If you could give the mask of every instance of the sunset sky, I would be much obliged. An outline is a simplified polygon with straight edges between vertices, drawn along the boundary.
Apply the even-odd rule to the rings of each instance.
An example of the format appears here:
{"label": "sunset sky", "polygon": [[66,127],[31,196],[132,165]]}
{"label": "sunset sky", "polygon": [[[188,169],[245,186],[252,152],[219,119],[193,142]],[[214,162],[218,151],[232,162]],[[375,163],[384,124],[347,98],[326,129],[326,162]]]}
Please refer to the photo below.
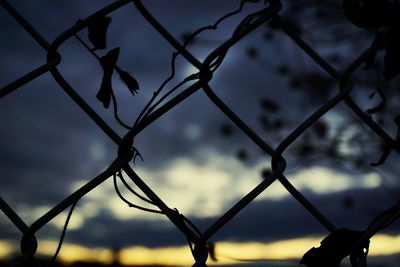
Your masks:
{"label": "sunset sky", "polygon": [[[2,126],[0,133],[0,195],[16,212],[29,225],[65,198],[109,166],[117,154],[117,147],[79,108],[47,73],[0,100],[0,110]],[[133,168],[169,207],[176,208],[203,231],[248,192],[261,182],[261,170],[270,167],[270,157],[264,154],[235,126],[229,139],[221,135],[221,126],[229,123],[228,119],[213,105],[203,92],[199,91],[137,135],[134,144],[144,158],[143,162],[138,160]],[[125,264],[156,263],[188,266],[194,262],[185,238],[165,216],[130,208],[118,198],[110,178],[80,200],[73,213],[59,258],[63,261],[88,260],[112,262],[112,249],[121,249],[121,262]],[[275,147],[282,138],[264,132],[256,119],[261,112],[259,100],[267,97],[280,105],[282,116],[288,118],[289,129],[293,129],[321,104],[303,98],[300,91],[289,91],[287,79],[261,68],[245,54],[249,47],[257,47],[265,61],[272,65],[293,64],[297,68],[318,69],[283,35],[268,44],[263,38],[264,27],[259,27],[231,50],[210,84],[216,93],[268,143]],[[277,181],[213,237],[220,264],[236,263],[236,259],[270,259],[298,261],[307,250],[318,244],[329,232],[299,204]],[[306,163],[289,149],[287,155],[288,167],[284,174],[335,226],[361,230],[380,212],[392,205],[396,199],[386,188],[393,184],[397,157],[393,154],[384,167],[355,169],[333,160],[316,156]],[[170,72],[170,58],[174,50],[145,20],[131,3],[112,13],[108,39],[108,49],[97,53],[103,56],[111,47],[121,47],[118,65],[132,73],[140,84],[139,94],[133,97],[115,75],[113,82],[122,119],[131,125],[147,101]],[[178,40],[185,33],[215,22],[219,17],[237,8],[239,1],[222,0],[218,1],[146,0],[145,5]],[[101,81],[102,70],[97,60],[82,47],[76,39],[69,39],[59,50],[62,60],[58,69],[94,110],[122,136],[127,131],[117,124],[110,109],[105,109],[95,97]],[[2,64],[0,71],[0,89],[46,61],[46,52],[0,7],[0,56]],[[11,2],[44,37],[49,42],[74,24],[112,1],[32,1],[23,0]],[[218,31],[204,34],[203,43],[188,47],[201,61],[223,40],[229,37],[237,24],[248,14],[262,6],[262,2],[246,6],[241,14],[224,22]],[[400,230],[398,222],[372,239],[370,256],[400,254]],[[39,247],[38,253],[49,256],[54,253],[68,211],[64,211],[38,232]],[[18,251],[21,234],[4,214],[0,212],[0,259],[8,258]],[[171,86],[197,70],[180,57],[177,62],[177,74]],[[343,114],[340,105],[323,117],[333,127]],[[240,161],[235,154],[244,146],[248,152],[247,162]],[[148,207],[149,205],[122,190],[123,194],[133,202]],[[87,30],[82,30],[79,35],[87,41]],[[353,201],[350,208],[342,204],[349,198]],[[366,160],[366,165],[377,159],[379,154]]]}

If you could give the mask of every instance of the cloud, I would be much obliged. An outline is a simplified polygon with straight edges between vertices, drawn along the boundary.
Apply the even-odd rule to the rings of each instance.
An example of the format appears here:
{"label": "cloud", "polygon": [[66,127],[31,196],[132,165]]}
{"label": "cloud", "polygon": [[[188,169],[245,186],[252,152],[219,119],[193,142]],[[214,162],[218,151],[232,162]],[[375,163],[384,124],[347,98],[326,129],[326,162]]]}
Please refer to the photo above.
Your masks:
{"label": "cloud", "polygon": [[[96,247],[131,246],[135,245],[153,247],[177,245],[182,245],[186,244],[186,238],[162,215],[150,215],[154,218],[137,216],[129,218],[119,217],[109,209],[103,208],[94,216],[87,216],[84,199],[76,208],[77,219],[72,216],[72,224],[79,223],[79,227],[73,227],[67,231],[66,242],[78,243],[85,246]],[[211,239],[218,242],[224,241],[245,242],[267,242],[277,240],[294,238],[309,235],[325,235],[329,232],[297,202],[291,197],[285,197],[276,200],[266,199],[259,199],[251,204],[228,223]],[[334,224],[338,227],[343,227],[360,230],[365,229],[371,220],[384,209],[390,207],[394,200],[381,188],[361,188],[323,194],[316,194],[310,191],[304,192],[310,201]],[[58,240],[61,231],[57,223],[51,223],[38,233],[38,238],[49,240]],[[201,217],[192,214],[183,214],[203,231],[216,221],[219,216]],[[3,230],[0,239],[20,240],[21,234],[8,223],[2,215],[0,222]],[[400,232],[399,224],[395,224],[383,232],[391,234]],[[351,207],[344,206],[345,200],[350,197],[355,205]],[[80,222],[80,216],[85,219]],[[59,218],[65,218],[65,214]],[[374,202],[369,201],[374,198]]]}
{"label": "cloud", "polygon": [[[101,171],[116,157],[117,146],[82,112],[47,73],[1,101],[2,127],[0,134],[0,193],[27,223],[31,223]],[[136,137],[134,144],[146,161],[137,163],[135,170],[150,187],[171,207],[177,209],[204,230],[243,196],[261,182],[260,171],[269,165],[269,157],[265,160],[255,145],[235,126],[231,138],[223,138],[220,134],[220,126],[229,121],[206,96],[203,92],[199,91],[159,119]],[[187,240],[165,217],[131,209],[116,196],[111,180],[107,180],[80,201],[72,217],[67,239],[79,243],[93,246],[134,245],[158,246],[183,244]],[[258,120],[261,110],[259,104],[260,97],[269,97],[281,106],[283,116],[288,118],[288,125],[297,125],[314,107],[304,109],[299,100],[300,92],[286,92],[287,81],[261,68],[245,56],[245,49],[250,45],[262,45],[266,53],[262,55],[270,62],[283,61],[270,44],[264,44],[260,32],[250,36],[233,48],[210,84],[217,94],[251,127],[271,144],[276,144],[281,137],[261,129]],[[391,199],[379,187],[382,181],[373,171],[365,173],[340,169],[330,164],[301,169],[287,178],[337,225],[362,229],[379,210],[390,205]],[[121,65],[133,73],[140,83],[140,94],[134,97],[115,79],[115,89],[122,118],[130,124],[160,84],[170,74],[170,59],[173,48],[130,6],[116,12],[110,30],[110,47],[121,45]],[[326,230],[295,201],[277,181],[213,237],[217,240],[273,240],[303,235],[326,234]],[[67,79],[102,118],[121,136],[127,132],[115,123],[111,110],[104,110],[95,98],[100,81],[101,65],[74,40],[68,40],[60,50],[63,60],[59,67]],[[237,1],[197,2],[171,1],[168,9],[159,5],[159,1],[148,1],[149,9],[177,36],[184,32],[212,23],[223,14],[236,8]],[[4,84],[45,62],[45,54],[12,19],[0,16],[7,40],[0,43],[0,55],[8,67],[0,72],[0,79]],[[76,8],[67,0],[48,5],[14,3],[49,41],[81,18],[100,8],[106,1],[85,3]],[[66,211],[37,233],[40,238],[58,239],[65,217]],[[17,240],[22,236],[4,215],[0,215],[0,238]],[[226,31],[204,34],[219,41],[229,35],[238,19],[233,19],[222,26]],[[178,77],[172,83],[196,70],[180,59],[177,67]],[[239,148],[246,148],[251,159],[243,164],[234,157]],[[200,59],[205,57],[214,47],[189,47]],[[340,205],[345,197],[355,198],[355,208],[346,210]],[[146,205],[129,195],[128,191],[122,190],[124,195],[135,203]],[[296,158],[290,165],[300,162]]]}

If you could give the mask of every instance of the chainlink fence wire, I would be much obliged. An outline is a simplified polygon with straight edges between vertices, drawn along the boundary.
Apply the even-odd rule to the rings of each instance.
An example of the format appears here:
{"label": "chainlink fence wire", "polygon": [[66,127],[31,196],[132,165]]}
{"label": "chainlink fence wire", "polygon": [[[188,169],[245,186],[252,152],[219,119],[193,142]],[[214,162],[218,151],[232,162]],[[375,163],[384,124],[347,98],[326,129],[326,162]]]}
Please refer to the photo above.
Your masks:
{"label": "chainlink fence wire", "polygon": [[[273,183],[281,183],[290,194],[322,225],[331,233],[337,231],[337,227],[300,192],[291,183],[285,175],[286,163],[284,152],[324,115],[340,103],[345,103],[354,113],[360,122],[368,126],[388,146],[400,153],[400,144],[393,138],[356,104],[349,94],[355,89],[352,76],[365,60],[379,49],[376,41],[357,57],[342,71],[337,70],[322,57],[287,25],[279,16],[283,4],[278,0],[266,0],[261,9],[246,16],[236,27],[231,35],[202,61],[195,57],[187,48],[191,40],[204,31],[216,30],[221,22],[230,17],[242,12],[244,5],[259,2],[259,0],[241,0],[238,9],[223,16],[214,23],[197,30],[187,37],[184,43],[180,43],[150,12],[140,0],[117,0],[78,22],[60,34],[50,44],[7,0],[1,0],[0,4],[31,36],[48,55],[45,63],[0,89],[0,99],[4,97],[44,74],[49,72],[56,82],[81,109],[115,144],[119,154],[108,168],[74,192],[30,225],[25,223],[4,199],[0,197],[0,208],[21,233],[21,255],[14,265],[21,266],[42,266],[35,258],[38,243],[34,234],[63,211],[70,209],[60,240],[59,245],[52,259],[53,262],[58,255],[73,209],[80,199],[112,176],[116,194],[131,207],[166,216],[187,239],[193,255],[195,266],[206,266],[209,249],[209,240],[242,210]],[[210,101],[257,146],[270,156],[272,172],[202,233],[193,223],[177,210],[169,207],[162,200],[131,167],[136,158],[141,156],[133,145],[135,137],[148,126],[156,122],[162,116],[184,101],[197,91],[203,91]],[[230,49],[250,33],[272,20],[279,25],[279,29],[283,32],[330,76],[336,80],[338,90],[336,95],[324,103],[302,122],[274,148],[267,143],[221,99],[215,93],[210,84],[216,71],[227,55]],[[128,130],[124,136],[120,136],[98,115],[61,74],[57,67],[63,60],[57,49],[70,38],[76,38],[96,59],[103,60],[79,37],[80,31],[87,28],[94,19],[103,18],[114,11],[129,4],[133,5],[145,19],[175,50],[171,57],[171,73],[154,93],[132,125],[123,122],[118,116],[117,101],[111,91],[111,96],[115,119]],[[394,206],[379,216],[355,242],[349,253],[355,251],[378,231],[392,222],[399,216],[399,206]],[[178,57],[182,57],[198,71],[190,75],[167,91],[166,86],[175,78],[175,62]],[[126,187],[133,195],[150,204],[153,208],[145,208],[129,202],[119,190],[120,185]],[[125,181],[128,176],[142,192],[137,192]],[[120,74],[124,71],[116,65],[111,67]]]}

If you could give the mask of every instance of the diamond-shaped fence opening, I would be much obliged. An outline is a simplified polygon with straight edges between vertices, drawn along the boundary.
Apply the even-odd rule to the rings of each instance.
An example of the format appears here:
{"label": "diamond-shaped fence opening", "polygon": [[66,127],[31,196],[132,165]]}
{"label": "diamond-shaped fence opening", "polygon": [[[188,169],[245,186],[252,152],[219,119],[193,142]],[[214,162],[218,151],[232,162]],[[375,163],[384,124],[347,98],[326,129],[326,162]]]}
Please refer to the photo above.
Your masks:
{"label": "diamond-shaped fence opening", "polygon": [[[355,115],[358,122],[370,128],[383,142],[385,149],[381,161],[385,160],[390,150],[400,151],[398,138],[393,138],[367,113],[362,110],[350,96],[355,87],[353,79],[354,74],[365,63],[370,63],[376,55],[377,51],[386,45],[386,53],[390,53],[390,39],[398,24],[391,22],[380,31],[372,44],[341,71],[338,71],[301,38],[293,22],[289,23],[280,17],[281,11],[285,4],[277,0],[260,1],[242,0],[237,10],[222,16],[213,23],[184,36],[184,42],[180,41],[154,17],[141,1],[137,0],[132,1],[122,0],[115,1],[89,16],[80,20],[59,35],[50,44],[8,1],[2,0],[0,4],[34,39],[47,54],[46,62],[0,89],[0,98],[5,97],[44,74],[50,75],[65,92],[114,144],[117,152],[114,161],[104,170],[75,191],[28,226],[3,198],[0,198],[0,208],[21,233],[21,256],[12,264],[18,266],[43,266],[35,257],[38,245],[35,234],[63,211],[69,211],[58,247],[51,261],[55,260],[60,250],[68,224],[76,204],[83,197],[108,179],[112,179],[116,193],[128,206],[164,216],[179,230],[186,239],[193,256],[194,266],[206,266],[207,259],[214,256],[213,237],[241,211],[251,203],[273,183],[280,183],[306,211],[331,233],[322,241],[320,248],[313,248],[304,255],[301,263],[310,266],[339,266],[341,260],[349,254],[352,266],[366,266],[366,259],[370,238],[397,219],[399,212],[399,206],[395,205],[377,216],[369,225],[365,231],[357,231],[344,228],[339,229],[311,202],[291,183],[285,174],[287,168],[286,151],[298,140],[306,141],[308,132],[313,131],[320,137],[327,135],[324,116],[340,104],[345,103]],[[147,184],[144,177],[139,176],[132,166],[143,157],[135,146],[134,139],[147,127],[155,123],[165,114],[199,91],[229,119],[235,131],[239,130],[257,147],[263,151],[267,160],[271,165],[271,169],[263,172],[263,177],[257,185],[224,213],[201,230],[177,209],[169,207]],[[242,119],[214,92],[219,90],[211,85],[211,81],[218,75],[216,71],[230,55],[230,50],[251,33],[265,25],[270,25],[285,35],[332,78],[336,81],[336,94],[322,103],[303,122],[296,122],[297,126],[274,147],[268,143]],[[119,116],[116,97],[112,87],[113,80],[112,75],[118,75],[130,92],[135,95],[139,89],[138,80],[117,63],[121,48],[112,48],[106,53],[98,54],[98,50],[106,48],[107,29],[111,22],[111,13],[127,5],[133,5],[141,15],[175,50],[171,60],[171,74],[154,93],[135,121],[133,125],[124,122]],[[63,60],[63,55],[58,52],[61,45],[72,38],[79,42],[99,63],[103,71],[100,89],[96,96],[105,108],[112,108],[117,122],[127,130],[122,137],[89,105],[58,70],[58,66]],[[229,38],[223,41],[202,60],[193,55],[188,47],[191,41],[196,40],[203,32],[216,30],[223,21],[242,12],[244,7],[252,3],[258,3],[257,8],[249,13],[237,24]],[[175,61],[179,56],[190,64],[195,71],[178,83],[167,90],[167,84],[175,78]],[[275,113],[278,108],[275,103],[268,99],[262,99],[261,104],[264,110]],[[262,121],[266,128],[279,129],[278,121],[269,121],[265,116]],[[145,202],[146,208],[132,203],[126,195],[131,194]],[[251,47],[247,51],[248,57],[258,58],[258,51]],[[285,75],[290,71],[284,66],[280,66],[277,71],[280,75]],[[88,39],[81,37],[80,31],[88,29]],[[386,78],[395,74],[386,66]],[[229,135],[233,129],[225,127],[223,133]],[[246,153],[242,151],[238,154],[241,159],[246,159]],[[301,153],[307,153],[307,146],[303,144]],[[140,191],[132,187],[133,182]],[[384,92],[378,92],[384,99]]]}

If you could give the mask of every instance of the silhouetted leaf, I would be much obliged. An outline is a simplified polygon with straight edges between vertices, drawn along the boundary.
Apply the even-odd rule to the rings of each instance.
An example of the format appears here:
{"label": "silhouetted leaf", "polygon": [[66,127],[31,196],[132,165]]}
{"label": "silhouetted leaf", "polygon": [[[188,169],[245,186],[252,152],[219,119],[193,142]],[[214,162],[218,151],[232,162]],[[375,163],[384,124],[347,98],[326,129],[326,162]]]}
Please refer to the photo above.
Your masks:
{"label": "silhouetted leaf", "polygon": [[386,40],[385,48],[384,67],[384,77],[388,80],[393,79],[396,75],[400,73],[400,28],[398,27],[393,27],[388,30]]}
{"label": "silhouetted leaf", "polygon": [[[303,257],[299,263],[304,264],[309,267],[339,267],[341,262],[346,256],[350,255],[350,259],[353,266],[355,267],[358,262],[366,257],[368,253],[369,245],[369,240],[363,244],[361,249],[354,254],[350,254],[353,247],[364,232],[360,231],[353,230],[342,228],[333,232],[321,241],[320,247],[316,248],[314,247],[305,253]],[[366,252],[362,251],[366,248]]]}
{"label": "silhouetted leaf", "polygon": [[116,68],[121,80],[123,81],[133,95],[137,94],[139,89],[139,85],[136,79],[126,71],[123,70],[119,68]]}
{"label": "silhouetted leaf", "polygon": [[119,47],[111,50],[104,56],[100,58],[100,62],[104,72],[99,92],[97,93],[96,98],[103,103],[104,108],[108,108],[111,100],[112,92],[112,74],[119,56]]}
{"label": "silhouetted leaf", "polygon": [[263,110],[267,112],[275,112],[279,111],[279,105],[275,102],[267,98],[262,98],[260,102],[260,104]]}
{"label": "silhouetted leaf", "polygon": [[384,21],[383,8],[384,8],[383,1],[379,0],[343,0],[342,4],[345,15],[353,24],[359,27],[368,29],[369,28],[373,28],[378,27],[383,25]]}
{"label": "silhouetted leaf", "polygon": [[107,32],[108,27],[111,22],[111,18],[102,15],[98,15],[91,18],[88,22],[88,37],[94,46],[94,49],[105,49],[107,46],[106,42]]}

